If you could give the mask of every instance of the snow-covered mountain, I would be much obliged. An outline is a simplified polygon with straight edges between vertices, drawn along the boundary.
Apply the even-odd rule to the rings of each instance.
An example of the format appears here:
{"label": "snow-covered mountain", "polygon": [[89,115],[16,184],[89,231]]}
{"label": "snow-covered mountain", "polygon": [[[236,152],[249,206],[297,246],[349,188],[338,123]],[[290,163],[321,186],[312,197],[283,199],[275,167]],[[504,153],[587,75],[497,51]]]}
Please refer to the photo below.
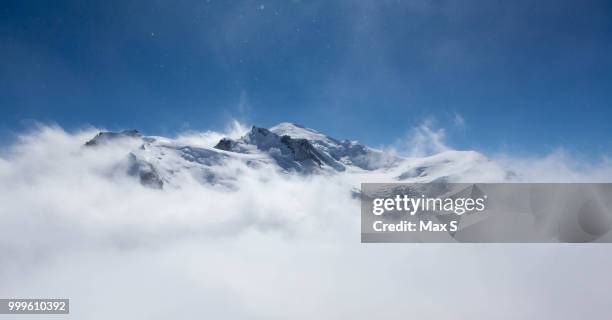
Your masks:
{"label": "snow-covered mountain", "polygon": [[85,143],[85,148],[97,148],[117,144],[129,145],[129,151],[125,158],[126,173],[139,179],[143,185],[155,188],[180,187],[179,177],[187,175],[202,183],[230,187],[242,172],[240,168],[229,164],[238,163],[250,168],[272,170],[289,175],[350,175],[357,182],[419,182],[442,181],[502,181],[512,177],[512,174],[481,154],[473,151],[448,151],[426,157],[402,157],[394,153],[374,149],[361,144],[356,141],[334,139],[315,130],[290,123],[282,123],[268,129],[254,126],[244,135],[238,139],[222,138],[214,146],[188,145],[176,139],[153,136],[145,136],[135,130],[116,132],[101,132]]}

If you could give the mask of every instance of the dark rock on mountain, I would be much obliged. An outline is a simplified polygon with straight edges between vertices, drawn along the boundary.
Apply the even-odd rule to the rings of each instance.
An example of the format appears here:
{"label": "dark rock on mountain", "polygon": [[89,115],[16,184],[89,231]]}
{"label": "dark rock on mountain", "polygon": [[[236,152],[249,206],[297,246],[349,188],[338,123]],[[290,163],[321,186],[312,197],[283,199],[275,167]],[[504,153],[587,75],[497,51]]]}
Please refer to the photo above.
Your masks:
{"label": "dark rock on mountain", "polygon": [[141,184],[147,187],[158,189],[162,189],[164,184],[157,171],[151,164],[146,162],[139,159],[132,153],[130,153],[129,158],[128,175],[138,177]]}
{"label": "dark rock on mountain", "polygon": [[220,150],[230,151],[232,150],[232,146],[236,143],[231,139],[227,138],[223,138],[213,147]]}
{"label": "dark rock on mountain", "polygon": [[120,132],[102,132],[98,133],[95,137],[85,143],[86,146],[94,146],[109,142],[117,139],[126,138],[142,138],[142,134],[137,130],[125,130]]}

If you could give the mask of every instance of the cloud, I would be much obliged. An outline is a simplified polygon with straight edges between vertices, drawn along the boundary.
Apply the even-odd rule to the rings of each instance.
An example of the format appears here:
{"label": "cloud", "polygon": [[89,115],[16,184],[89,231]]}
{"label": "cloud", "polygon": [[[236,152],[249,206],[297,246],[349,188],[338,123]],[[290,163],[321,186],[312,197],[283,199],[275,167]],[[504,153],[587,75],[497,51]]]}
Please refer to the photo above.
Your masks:
{"label": "cloud", "polygon": [[[234,139],[240,138],[242,136],[249,130],[249,127],[238,121],[232,120],[223,132],[209,131],[202,132],[198,131],[190,131],[181,133],[176,137],[176,141],[182,144],[199,147],[213,147],[224,137],[228,137]],[[241,107],[242,105],[242,97],[241,99]]]}
{"label": "cloud", "polygon": [[593,163],[580,158],[570,153],[563,148],[558,148],[551,153],[540,156],[519,156],[507,154],[497,154],[492,156],[492,158],[506,168],[519,174],[520,178],[525,181],[538,182],[612,182],[612,162],[605,156],[601,161]]}
{"label": "cloud", "polygon": [[[504,153],[496,153],[481,155],[500,166],[493,166],[489,171],[486,167],[478,178],[484,181],[492,181],[498,179],[500,167],[515,174],[514,179],[525,182],[612,182],[612,160],[606,156],[602,157],[600,161],[588,161],[578,155],[568,152],[565,148],[559,147],[549,153],[542,155],[519,155]],[[389,147],[381,147],[390,154],[412,157],[422,157],[448,151],[457,150],[447,142],[446,129],[437,127],[434,119],[427,119],[409,130],[405,138],[397,141]],[[463,117],[458,114],[454,116],[460,120],[465,125]]]}
{"label": "cloud", "polygon": [[423,121],[418,125],[409,130],[405,138],[397,141],[391,147],[383,148],[403,156],[414,157],[422,157],[450,150],[453,149],[446,144],[446,130],[442,128],[436,128],[434,120],[428,119]]}
{"label": "cloud", "polygon": [[[449,319],[464,318],[487,319],[541,318],[572,319],[587,311],[596,315],[610,314],[607,279],[612,258],[603,246],[517,245],[478,245],[361,245],[359,237],[359,204],[349,193],[355,182],[344,175],[302,177],[282,174],[263,168],[257,170],[237,162],[227,164],[228,170],[238,170],[238,190],[227,190],[204,185],[185,176],[180,188],[153,190],[122,174],[125,155],[134,146],[128,141],[91,150],[81,146],[97,132],[94,128],[70,133],[56,126],[40,126],[5,149],[0,162],[0,297],[70,297],[72,317],[80,319],[148,319],[189,318],[196,314],[228,319],[283,319],[404,317]],[[506,159],[527,175],[559,171],[570,179],[586,179],[592,174],[610,175],[609,162],[589,169],[588,176],[576,170],[567,154],[537,159]],[[433,152],[450,149],[444,142],[444,130],[425,125],[415,128],[412,141],[422,150]],[[177,141],[210,147],[220,135],[240,135],[246,127],[233,122],[226,132],[191,132],[177,136]],[[575,276],[586,269],[588,274]]]}
{"label": "cloud", "polygon": [[460,128],[464,128],[466,124],[465,121],[464,117],[460,114],[458,113],[454,113],[453,118],[453,123],[455,127]]}

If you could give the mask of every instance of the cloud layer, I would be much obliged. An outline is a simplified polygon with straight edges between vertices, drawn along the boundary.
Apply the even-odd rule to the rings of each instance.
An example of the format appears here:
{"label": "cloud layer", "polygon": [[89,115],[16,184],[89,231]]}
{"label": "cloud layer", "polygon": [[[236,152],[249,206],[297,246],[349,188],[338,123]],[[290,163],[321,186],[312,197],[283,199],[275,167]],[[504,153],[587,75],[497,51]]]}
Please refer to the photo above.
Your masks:
{"label": "cloud layer", "polygon": [[[343,175],[301,177],[281,174],[262,168],[256,170],[235,162],[227,166],[240,171],[238,191],[221,190],[185,178],[180,188],[157,190],[142,187],[136,180],[122,174],[121,160],[132,146],[128,142],[88,151],[81,146],[98,131],[92,129],[70,133],[53,126],[40,126],[5,149],[0,158],[0,297],[71,297],[72,319],[156,319],[202,317],[233,319],[391,318],[482,319],[548,318],[573,319],[585,312],[602,316],[609,313],[607,276],[612,260],[603,245],[367,245],[359,243],[359,203],[350,196],[356,181]],[[539,159],[496,157],[530,181],[561,176],[569,180],[609,179],[612,171],[608,162],[578,171],[570,156],[555,154]],[[186,133],[176,138],[192,145],[209,146],[223,136],[239,136],[246,128],[235,122],[227,132]],[[415,130],[420,149],[428,152],[452,149],[444,143],[442,131],[423,126]]]}

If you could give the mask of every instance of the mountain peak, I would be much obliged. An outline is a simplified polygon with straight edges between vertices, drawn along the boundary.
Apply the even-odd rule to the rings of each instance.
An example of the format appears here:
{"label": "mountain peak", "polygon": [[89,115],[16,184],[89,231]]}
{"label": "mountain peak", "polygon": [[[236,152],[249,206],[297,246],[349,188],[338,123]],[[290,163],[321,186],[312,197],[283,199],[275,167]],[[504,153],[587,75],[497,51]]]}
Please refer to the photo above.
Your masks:
{"label": "mountain peak", "polygon": [[311,141],[316,141],[333,140],[325,135],[313,129],[307,127],[292,123],[286,122],[277,124],[269,129],[272,132],[280,136],[286,135],[293,138],[304,139]]}
{"label": "mountain peak", "polygon": [[124,138],[141,138],[142,134],[137,130],[133,129],[131,130],[124,130],[120,132],[116,132],[102,131],[98,133],[95,137],[85,143],[86,146],[94,146],[114,140]]}
{"label": "mountain peak", "polygon": [[302,125],[291,122],[281,122],[271,128],[282,127],[292,127],[304,129],[310,129]]}

